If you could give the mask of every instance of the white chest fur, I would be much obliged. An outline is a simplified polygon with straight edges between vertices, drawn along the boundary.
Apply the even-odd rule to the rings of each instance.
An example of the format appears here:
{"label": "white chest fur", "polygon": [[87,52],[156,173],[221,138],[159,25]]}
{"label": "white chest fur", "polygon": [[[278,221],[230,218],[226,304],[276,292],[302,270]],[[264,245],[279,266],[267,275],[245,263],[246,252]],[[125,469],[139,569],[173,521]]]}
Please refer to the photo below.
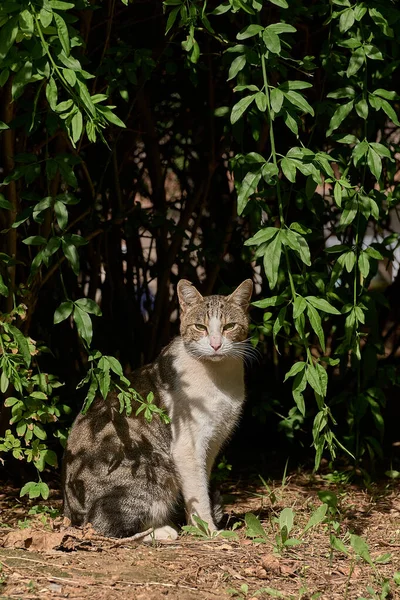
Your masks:
{"label": "white chest fur", "polygon": [[170,415],[174,446],[178,446],[184,451],[190,447],[196,450],[198,457],[202,456],[203,460],[207,460],[210,451],[213,459],[221,446],[230,434],[239,417],[244,399],[244,382],[243,365],[240,360],[229,358],[220,361],[198,360],[186,352],[181,344],[173,365],[176,375],[176,382],[172,389],[164,394],[164,400]]}
{"label": "white chest fur", "polygon": [[209,524],[211,529],[215,529],[208,492],[208,483],[214,461],[221,447],[228,438],[239,419],[245,395],[244,388],[244,371],[242,362],[229,357],[220,361],[199,360],[187,353],[180,339],[174,345],[174,358],[172,366],[174,371],[173,384],[163,391],[163,399],[171,418],[172,438],[172,453],[180,478],[188,516],[196,514]]}

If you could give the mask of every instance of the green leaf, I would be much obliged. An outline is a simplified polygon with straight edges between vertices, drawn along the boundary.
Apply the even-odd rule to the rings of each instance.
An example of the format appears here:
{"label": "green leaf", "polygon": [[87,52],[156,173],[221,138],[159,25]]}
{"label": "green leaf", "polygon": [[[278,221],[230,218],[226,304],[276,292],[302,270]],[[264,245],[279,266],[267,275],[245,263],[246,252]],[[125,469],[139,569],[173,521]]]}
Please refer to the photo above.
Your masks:
{"label": "green leaf", "polygon": [[48,6],[45,5],[40,9],[39,14],[40,22],[43,28],[45,29],[50,26],[51,23],[53,19],[53,14],[52,9]]}
{"label": "green leaf", "polygon": [[275,113],[279,113],[281,109],[283,103],[284,97],[283,92],[278,88],[273,88],[270,95],[271,108]]}
{"label": "green leaf", "polygon": [[341,33],[344,33],[350,29],[354,23],[355,19],[354,13],[353,9],[349,8],[343,12],[342,13],[339,20],[339,29]]}
{"label": "green leaf", "polygon": [[316,369],[312,364],[308,364],[306,370],[306,377],[308,382],[313,389],[318,395],[323,396],[323,391],[319,377]]}
{"label": "green leaf", "polygon": [[[0,74],[0,88],[4,87],[9,77],[10,73],[9,69],[3,69]],[[2,121],[0,121],[0,130],[7,129],[10,127],[7,124]]]}
{"label": "green leaf", "polygon": [[307,296],[306,298],[307,302],[311,304],[316,308],[330,314],[338,315],[342,313],[330,304],[327,300],[313,296]]}
{"label": "green leaf", "polygon": [[236,35],[237,40],[243,40],[252,37],[256,35],[264,29],[261,25],[253,24],[251,24],[245,28],[239,33]]}
{"label": "green leaf", "polygon": [[279,232],[268,246],[267,250],[264,255],[264,266],[265,272],[269,282],[270,288],[273,289],[277,282],[282,249],[281,246],[281,240]]}
{"label": "green leaf", "polygon": [[88,392],[86,396],[82,410],[82,414],[86,414],[94,400],[95,399],[98,388],[98,382],[95,376],[93,375]]}
{"label": "green leaf", "polygon": [[91,319],[87,313],[77,306],[75,306],[73,312],[73,318],[75,322],[78,332],[81,338],[90,346],[92,338],[93,332]]}
{"label": "green leaf", "polygon": [[283,173],[288,180],[292,183],[294,183],[296,179],[296,163],[294,160],[284,157],[281,161],[281,166]]}
{"label": "green leaf", "polygon": [[80,268],[79,261],[79,257],[76,248],[72,243],[68,243],[64,240],[62,240],[62,248],[65,256],[69,262],[74,273],[78,276]]}
{"label": "green leaf", "polygon": [[281,531],[285,526],[287,530],[288,535],[289,534],[293,527],[294,519],[294,513],[293,509],[289,508],[284,508],[281,512],[278,519],[279,523],[279,527]]}
{"label": "green leaf", "polygon": [[50,0],[51,9],[64,11],[68,10],[73,9],[75,8],[75,4],[70,2],[68,2],[61,0]]}
{"label": "green leaf", "polygon": [[109,363],[111,368],[114,373],[121,377],[123,377],[123,371],[121,363],[114,357],[110,356],[106,356],[104,357]]}
{"label": "green leaf", "polygon": [[391,159],[392,159],[392,155],[391,151],[387,147],[380,143],[372,142],[368,145],[375,150],[380,157],[385,157]]}
{"label": "green leaf", "polygon": [[304,533],[306,532],[313,527],[323,522],[326,516],[328,510],[328,506],[327,504],[323,504],[320,506],[314,511],[306,525],[304,529]]}
{"label": "green leaf", "polygon": [[333,549],[343,553],[348,556],[348,551],[346,547],[340,539],[335,536],[336,535],[331,534],[330,537],[330,544]]}
{"label": "green leaf", "polygon": [[355,109],[357,113],[362,119],[366,120],[368,116],[368,105],[366,100],[365,99],[361,99],[360,101],[355,104]]}
{"label": "green leaf", "polygon": [[346,269],[349,273],[353,270],[356,260],[356,256],[354,252],[350,251],[346,253],[344,263]]}
{"label": "green leaf", "polygon": [[231,124],[235,124],[241,117],[253,101],[255,97],[255,93],[253,95],[242,98],[240,101],[233,106],[231,114],[231,119],[230,117]]}
{"label": "green leaf", "polygon": [[268,227],[260,230],[251,238],[250,238],[244,242],[245,246],[255,245],[259,245],[263,243],[268,242],[280,229],[273,227]]}
{"label": "green leaf", "polygon": [[326,397],[327,393],[328,377],[327,373],[325,369],[321,364],[317,362],[315,365],[315,368],[320,382],[320,386],[322,390],[322,396]]}
{"label": "green leaf", "polygon": [[352,54],[346,73],[348,78],[352,76],[356,74],[357,72],[365,62],[365,54],[364,49],[361,47],[355,50]]}
{"label": "green leaf", "polygon": [[68,211],[66,207],[63,203],[58,200],[56,200],[54,204],[54,208],[57,221],[58,225],[61,230],[63,230],[66,228],[68,221]]}
{"label": "green leaf", "polygon": [[267,537],[266,533],[261,524],[258,518],[252,513],[247,513],[245,516],[246,532],[246,536],[251,537],[256,537],[265,538]]}
{"label": "green leaf", "polygon": [[3,296],[8,297],[9,293],[9,292],[8,288],[4,282],[2,275],[0,273],[0,294]]}
{"label": "green leaf", "polygon": [[367,247],[365,251],[367,255],[371,256],[371,258],[378,260],[383,260],[383,256],[377,249],[370,246],[368,247]]}
{"label": "green leaf", "polygon": [[322,328],[321,319],[316,309],[310,304],[308,304],[307,309],[307,314],[312,328],[315,334],[318,336],[322,350],[325,352],[325,344],[324,333]]}
{"label": "green leaf", "polygon": [[169,14],[166,26],[165,35],[170,31],[174,24],[179,13],[181,7],[181,3],[178,4],[180,5],[175,7],[177,8],[172,9]]}
{"label": "green leaf", "polygon": [[306,415],[306,411],[304,397],[302,392],[304,391],[307,385],[306,372],[304,368],[303,370],[297,373],[293,381],[292,388],[292,394],[297,407],[300,413],[303,417]]}
{"label": "green leaf", "polygon": [[296,297],[293,304],[293,318],[296,319],[303,313],[306,308],[307,304],[305,299],[304,298],[300,296],[296,296]]}
{"label": "green leaf", "polygon": [[[77,83],[79,91],[79,95],[88,113],[92,118],[97,116],[96,112],[96,108],[92,100],[86,84],[79,79],[77,79]],[[100,105],[97,105],[97,111],[101,108],[101,112],[103,112],[105,117],[108,118],[107,114],[113,112],[109,109],[106,110],[107,107],[100,107]]]}
{"label": "green leaf", "polygon": [[64,52],[67,57],[69,56],[70,52],[70,43],[67,25],[62,17],[58,14],[54,12],[54,18],[56,25],[59,39]]}
{"label": "green leaf", "polygon": [[367,158],[368,165],[372,173],[379,182],[379,180],[382,170],[382,162],[380,157],[376,151],[372,148],[370,147],[368,151]]}
{"label": "green leaf", "polygon": [[357,166],[357,165],[363,156],[365,156],[368,151],[369,147],[368,143],[365,139],[363,141],[356,145],[353,150],[352,153],[354,165]]}
{"label": "green leaf", "polygon": [[99,384],[99,388],[102,396],[105,400],[107,398],[110,388],[111,383],[110,370],[111,369],[107,368],[98,373],[97,376]]}
{"label": "green leaf", "polygon": [[387,100],[391,100],[391,101],[395,100],[399,98],[398,94],[394,91],[390,91],[383,89],[380,88],[371,93],[375,96],[377,96],[383,98]]}
{"label": "green leaf", "polygon": [[294,231],[303,235],[309,234],[312,233],[312,230],[307,227],[306,227],[300,223],[296,222],[292,222],[290,226],[290,230]]}
{"label": "green leaf", "polygon": [[283,93],[287,100],[297,108],[306,113],[308,113],[314,116],[314,110],[304,97],[303,95],[295,91],[289,90],[291,91],[285,92]]}
{"label": "green leaf", "polygon": [[358,211],[358,202],[356,196],[350,200],[351,201],[346,203],[346,206],[341,215],[339,223],[341,227],[346,227],[352,223]]}
{"label": "green leaf", "polygon": [[370,268],[370,265],[368,256],[366,252],[361,252],[358,259],[358,264],[360,272],[364,278],[364,279],[368,276]]}
{"label": "green leaf", "polygon": [[336,181],[334,188],[334,196],[337,206],[341,207],[342,199],[342,189],[341,185],[337,182]]}
{"label": "green leaf", "polygon": [[253,172],[248,172],[241,183],[239,191],[237,200],[238,206],[238,214],[241,215],[247,203],[249,198],[256,190],[258,184],[261,178],[261,172],[259,171],[255,173]]}
{"label": "green leaf", "polygon": [[253,306],[260,308],[266,308],[272,306],[278,306],[282,304],[286,301],[284,297],[280,295],[276,295],[278,296],[274,296],[257,301],[253,302],[252,305]]}
{"label": "green leaf", "polygon": [[50,492],[49,488],[47,484],[41,481],[41,482],[37,484],[39,492],[39,493],[45,501],[46,500],[48,499]]}
{"label": "green leaf", "polygon": [[284,114],[283,118],[286,125],[297,137],[298,135],[298,125],[296,120],[292,114],[288,111],[287,110]]}
{"label": "green leaf", "polygon": [[68,318],[71,314],[73,309],[73,302],[71,301],[68,301],[61,303],[59,307],[55,310],[53,324],[57,324],[63,321]]}
{"label": "green leaf", "polygon": [[8,324],[7,327],[8,331],[13,335],[14,339],[18,346],[19,352],[20,352],[27,367],[29,367],[31,362],[31,356],[29,348],[28,340],[27,339],[20,330],[16,327],[12,325]]}
{"label": "green leaf", "polygon": [[5,394],[8,388],[9,384],[9,380],[4,370],[3,370],[0,377],[0,392],[3,394]]}
{"label": "green leaf", "polygon": [[30,236],[30,237],[24,239],[22,242],[27,245],[42,245],[47,243],[47,241],[44,237],[40,236]]}
{"label": "green leaf", "polygon": [[278,54],[281,52],[281,44],[278,35],[268,27],[263,31],[263,40],[268,50],[269,50],[273,53]]}
{"label": "green leaf", "polygon": [[345,104],[341,105],[337,108],[330,121],[329,126],[327,133],[327,136],[330,136],[332,132],[340,126],[340,125],[353,109],[354,102],[353,100]]}
{"label": "green leaf", "polygon": [[347,86],[343,88],[340,88],[334,91],[327,94],[327,98],[341,99],[342,98],[354,98],[356,94],[354,87],[350,86]]}
{"label": "green leaf", "polygon": [[76,305],[85,312],[96,315],[97,316],[101,316],[102,314],[101,310],[97,303],[92,300],[88,298],[82,298],[75,301],[75,305]]}
{"label": "green leaf", "polygon": [[109,122],[117,126],[122,128],[126,128],[126,126],[122,120],[112,111],[110,107],[97,104],[97,109],[105,118]]}
{"label": "green leaf", "polygon": [[366,541],[361,537],[352,533],[350,536],[350,544],[356,554],[360,557],[366,562],[372,566],[373,564]]}
{"label": "green leaf", "polygon": [[0,32],[0,61],[4,60],[15,41],[18,33],[18,27],[19,15],[12,17],[1,27]]}
{"label": "green leaf", "polygon": [[284,380],[285,383],[290,377],[294,377],[295,376],[299,373],[304,371],[306,364],[305,362],[301,361],[294,363],[291,368],[286,374]]}
{"label": "green leaf", "polygon": [[238,55],[233,61],[229,70],[229,73],[227,81],[231,80],[231,79],[235,78],[239,71],[241,71],[244,67],[246,63],[246,56],[244,55]]}
{"label": "green leaf", "polygon": [[354,15],[356,20],[359,21],[363,18],[367,11],[367,8],[361,4],[360,5],[356,5],[354,8]]}
{"label": "green leaf", "polygon": [[[76,144],[80,138],[82,134],[83,128],[83,119],[82,114],[78,109],[77,111],[72,118],[71,123],[72,140]],[[73,73],[73,71],[69,72]]]}
{"label": "green leaf", "polygon": [[289,7],[289,6],[286,0],[270,0],[268,1],[277,6],[285,9]]}
{"label": "green leaf", "polygon": [[386,100],[381,100],[381,107],[385,113],[386,113],[389,118],[395,125],[400,126],[400,122],[394,109]]}
{"label": "green leaf", "polygon": [[34,26],[33,17],[30,11],[28,10],[24,10],[20,13],[19,18],[19,25],[22,32],[29,35],[33,34],[34,30]]}
{"label": "green leaf", "polygon": [[273,328],[273,340],[275,347],[276,345],[276,338],[279,332],[282,328],[285,320],[287,307],[286,306],[281,308],[278,314],[278,316],[274,323]]}
{"label": "green leaf", "polygon": [[305,265],[310,266],[311,264],[311,259],[309,247],[307,242],[304,237],[296,232],[291,232],[292,236],[296,238],[299,248],[296,248],[296,252],[298,252],[300,258]]}
{"label": "green leaf", "polygon": [[264,164],[261,170],[262,176],[264,180],[268,183],[270,183],[274,180],[272,179],[279,174],[279,170],[278,167],[274,164],[269,162]]}
{"label": "green leaf", "polygon": [[[279,34],[286,33],[294,33],[297,31],[296,28],[289,24],[285,23],[274,23],[268,26],[268,28],[272,31],[279,35]],[[304,84],[304,87],[312,87],[312,85],[310,84]],[[301,88],[296,88],[298,89],[303,89]]]}
{"label": "green leaf", "polygon": [[262,92],[258,92],[255,97],[255,102],[257,107],[260,112],[265,112],[267,108],[267,99],[266,95]]}
{"label": "green leaf", "polygon": [[47,83],[46,88],[46,97],[52,110],[55,111],[57,106],[58,98],[57,86],[53,77],[50,77],[50,78]]}

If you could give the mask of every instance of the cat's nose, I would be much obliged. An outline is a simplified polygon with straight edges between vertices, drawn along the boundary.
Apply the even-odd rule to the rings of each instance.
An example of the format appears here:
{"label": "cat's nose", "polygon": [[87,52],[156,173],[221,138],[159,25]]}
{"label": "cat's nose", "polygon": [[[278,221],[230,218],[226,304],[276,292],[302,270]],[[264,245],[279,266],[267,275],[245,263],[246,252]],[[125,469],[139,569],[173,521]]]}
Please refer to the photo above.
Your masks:
{"label": "cat's nose", "polygon": [[216,337],[212,337],[214,336],[210,337],[210,344],[212,348],[216,351],[221,347],[222,343],[221,339]]}

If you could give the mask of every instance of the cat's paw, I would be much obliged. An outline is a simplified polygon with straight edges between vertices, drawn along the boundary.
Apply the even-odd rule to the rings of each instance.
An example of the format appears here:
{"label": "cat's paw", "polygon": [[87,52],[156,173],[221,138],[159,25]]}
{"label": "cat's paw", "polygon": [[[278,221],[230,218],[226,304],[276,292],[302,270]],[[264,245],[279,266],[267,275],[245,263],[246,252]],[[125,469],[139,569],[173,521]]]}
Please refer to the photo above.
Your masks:
{"label": "cat's paw", "polygon": [[151,533],[147,534],[142,540],[144,543],[150,543],[154,541],[176,540],[178,537],[178,532],[172,527],[168,525],[162,527],[154,529]]}

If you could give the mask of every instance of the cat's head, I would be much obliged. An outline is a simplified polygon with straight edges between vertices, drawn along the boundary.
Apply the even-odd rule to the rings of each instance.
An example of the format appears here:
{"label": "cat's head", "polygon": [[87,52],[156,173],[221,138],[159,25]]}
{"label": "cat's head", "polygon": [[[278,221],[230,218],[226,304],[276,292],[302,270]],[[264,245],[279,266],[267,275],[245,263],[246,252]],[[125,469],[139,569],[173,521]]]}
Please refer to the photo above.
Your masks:
{"label": "cat's head", "polygon": [[181,312],[181,324],[180,329],[182,338],[188,351],[194,356],[203,359],[219,360],[227,356],[240,358],[245,355],[246,346],[245,341],[248,335],[248,309],[253,289],[253,282],[249,279],[242,282],[234,292],[228,296],[216,295],[203,297],[195,287],[188,280],[179,280],[177,289]]}

